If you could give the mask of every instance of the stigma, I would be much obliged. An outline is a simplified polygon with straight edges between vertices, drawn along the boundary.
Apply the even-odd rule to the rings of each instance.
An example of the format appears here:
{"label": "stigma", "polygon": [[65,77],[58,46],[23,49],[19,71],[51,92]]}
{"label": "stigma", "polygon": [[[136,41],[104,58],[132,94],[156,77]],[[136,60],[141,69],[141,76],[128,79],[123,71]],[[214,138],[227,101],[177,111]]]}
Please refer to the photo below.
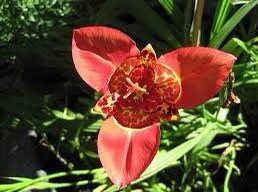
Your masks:
{"label": "stigma", "polygon": [[132,93],[135,93],[136,94],[135,99],[137,99],[141,97],[144,93],[147,93],[146,86],[145,84],[143,87],[140,87],[138,83],[139,82],[133,83],[132,81],[129,77],[126,77],[126,80],[127,82],[130,86],[130,88],[129,88],[127,93],[123,96],[123,99],[127,99]]}

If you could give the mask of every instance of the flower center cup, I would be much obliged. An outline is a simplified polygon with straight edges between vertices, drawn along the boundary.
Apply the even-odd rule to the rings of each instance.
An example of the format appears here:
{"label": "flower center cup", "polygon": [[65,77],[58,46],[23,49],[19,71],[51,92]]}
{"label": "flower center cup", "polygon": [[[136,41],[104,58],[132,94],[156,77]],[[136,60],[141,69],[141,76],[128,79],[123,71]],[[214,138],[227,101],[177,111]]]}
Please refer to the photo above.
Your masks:
{"label": "flower center cup", "polygon": [[181,96],[181,81],[177,74],[170,68],[157,61],[155,53],[153,49],[147,46],[139,55],[125,59],[123,63],[117,68],[111,77],[108,85],[111,94],[115,94],[119,95],[114,105],[112,114],[122,126],[134,128],[142,128],[157,122],[165,116],[166,120],[168,115],[175,115],[171,113],[176,110],[173,106]]}

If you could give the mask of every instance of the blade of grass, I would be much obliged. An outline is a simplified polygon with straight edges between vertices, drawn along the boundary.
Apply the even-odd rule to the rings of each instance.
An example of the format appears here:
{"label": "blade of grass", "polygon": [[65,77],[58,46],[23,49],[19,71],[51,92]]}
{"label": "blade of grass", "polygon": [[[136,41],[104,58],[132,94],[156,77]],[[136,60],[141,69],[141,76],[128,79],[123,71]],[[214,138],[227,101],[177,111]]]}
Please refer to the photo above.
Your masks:
{"label": "blade of grass", "polygon": [[215,15],[213,21],[211,32],[210,39],[219,31],[225,22],[227,16],[230,10],[231,5],[231,1],[229,0],[219,0],[218,5],[216,9]]}
{"label": "blade of grass", "polygon": [[[253,40],[248,41],[250,42],[245,42],[237,38],[232,38],[222,49],[226,51],[228,51],[235,54],[233,55],[236,55],[236,53],[241,53],[243,51],[249,55],[256,61],[258,61],[258,55],[256,54],[255,53],[252,49],[252,42]],[[238,52],[235,51],[237,50]]]}
{"label": "blade of grass", "polygon": [[174,0],[158,0],[158,1],[160,4],[171,17],[175,23],[176,23],[178,27],[182,28],[182,21],[181,21],[184,16],[180,9],[179,8],[175,3]]}
{"label": "blade of grass", "polygon": [[224,51],[228,52],[233,54],[233,52],[235,56],[239,56],[239,54],[243,51],[239,51],[239,47],[238,45],[234,40],[234,38],[231,38],[221,49]]}
{"label": "blade of grass", "polygon": [[244,5],[237,11],[235,13],[223,26],[217,34],[212,37],[209,44],[210,47],[219,48],[220,46],[226,38],[234,28],[246,15],[249,12],[258,4],[258,0],[251,0],[250,2]]}
{"label": "blade of grass", "polygon": [[74,182],[66,183],[57,183],[41,182],[37,183],[33,185],[29,186],[24,189],[17,191],[20,192],[27,192],[27,191],[35,189],[40,190],[52,189],[68,187],[73,186],[79,186],[86,185],[90,182],[87,180],[83,181]]}
{"label": "blade of grass", "polygon": [[0,190],[1,192],[5,192],[13,188],[19,184],[1,184],[0,186]]}
{"label": "blade of grass", "polygon": [[182,13],[178,7],[174,2],[173,0],[158,0],[161,5],[166,11],[168,14],[174,17],[180,17],[177,19],[182,18],[183,18],[183,14]]}
{"label": "blade of grass", "polygon": [[31,179],[23,177],[2,177],[0,178],[6,179],[18,181],[27,181],[31,180]]}
{"label": "blade of grass", "polygon": [[[62,172],[56,173],[41,177],[33,179],[25,180],[19,183],[13,184],[9,184],[13,186],[7,190],[5,191],[8,192],[13,192],[21,190],[23,190],[28,187],[31,186],[32,186],[40,182],[46,181],[47,180],[56,178],[63,177],[70,175],[84,175],[90,173],[90,171],[88,170],[77,170],[73,171],[67,172]],[[1,184],[0,186],[1,188]]]}
{"label": "blade of grass", "polygon": [[245,4],[249,2],[251,0],[232,0],[232,5],[243,4]]}
{"label": "blade of grass", "polygon": [[[203,148],[207,147],[215,137],[218,132],[216,131],[218,130],[212,130],[209,135],[205,135],[201,138],[199,143],[195,146],[191,152],[192,153],[196,153],[200,151],[201,150],[203,150]],[[214,124],[216,124],[215,122]],[[212,126],[211,124],[210,126]]]}

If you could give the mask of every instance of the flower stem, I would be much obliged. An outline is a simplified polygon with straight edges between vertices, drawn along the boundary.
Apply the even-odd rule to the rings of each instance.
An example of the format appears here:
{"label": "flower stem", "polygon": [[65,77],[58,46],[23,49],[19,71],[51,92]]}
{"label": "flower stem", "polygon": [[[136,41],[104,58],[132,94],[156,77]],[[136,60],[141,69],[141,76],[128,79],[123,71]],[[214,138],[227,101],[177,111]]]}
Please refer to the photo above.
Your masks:
{"label": "flower stem", "polygon": [[235,150],[233,150],[231,156],[231,161],[230,159],[228,170],[224,181],[223,192],[229,192],[229,184],[230,178],[232,175],[232,174],[234,167],[235,164],[234,164],[236,156],[236,154]]}
{"label": "flower stem", "polygon": [[195,46],[199,46],[200,43],[201,29],[202,18],[204,5],[204,0],[195,0],[195,7],[194,14],[193,27],[193,31],[192,44]]}

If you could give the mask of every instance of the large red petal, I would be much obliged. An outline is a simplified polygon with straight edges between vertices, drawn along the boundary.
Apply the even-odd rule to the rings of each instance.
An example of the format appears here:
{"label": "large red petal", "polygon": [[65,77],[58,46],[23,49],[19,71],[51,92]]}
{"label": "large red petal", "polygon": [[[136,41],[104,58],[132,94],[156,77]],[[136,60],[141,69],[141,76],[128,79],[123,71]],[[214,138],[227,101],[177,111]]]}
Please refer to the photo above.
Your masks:
{"label": "large red petal", "polygon": [[79,74],[86,83],[97,91],[103,94],[107,92],[108,88],[107,83],[110,78],[110,77],[115,69],[110,62],[95,54],[94,53],[78,49],[75,43],[73,43],[73,47],[72,50],[73,60],[75,64],[76,70],[77,70]]}
{"label": "large red petal", "polygon": [[86,27],[74,30],[73,34],[72,47],[72,51],[74,63],[77,70],[80,75],[84,80],[87,83],[97,91],[105,93],[107,89],[107,83],[112,74],[118,65],[121,64],[126,57],[131,56],[137,55],[139,51],[132,39],[123,33],[115,29],[110,28],[106,27],[94,26],[96,27]]}
{"label": "large red petal", "polygon": [[160,131],[158,123],[152,125],[141,129],[132,129],[121,126],[115,119],[114,117],[109,117],[111,118],[106,119],[102,125],[98,138],[98,152],[101,162],[109,177],[112,181],[117,187],[121,187],[126,185],[138,178],[151,162],[155,155],[157,151],[159,145],[160,139]]}
{"label": "large red petal", "polygon": [[181,98],[176,104],[178,108],[192,108],[200,104],[213,97],[221,88],[224,84],[224,82],[229,74],[233,64],[236,59],[233,55],[212,48],[202,47],[185,47],[168,53],[160,57],[158,61],[165,65],[167,65],[174,69],[179,75],[181,79],[182,93]]}

